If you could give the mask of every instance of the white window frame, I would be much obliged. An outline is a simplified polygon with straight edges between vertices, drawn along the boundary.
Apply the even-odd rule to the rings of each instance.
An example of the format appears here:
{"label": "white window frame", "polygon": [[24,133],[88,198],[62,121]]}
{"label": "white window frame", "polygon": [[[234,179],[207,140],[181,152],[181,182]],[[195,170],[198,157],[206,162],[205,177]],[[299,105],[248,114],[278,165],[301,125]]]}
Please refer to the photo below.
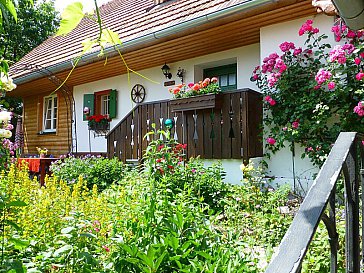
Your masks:
{"label": "white window frame", "polygon": [[[43,132],[56,132],[58,121],[57,123],[58,115],[58,98],[56,94],[55,95],[47,96],[43,98],[43,115],[42,119],[43,123],[43,129],[42,127]],[[50,99],[51,101],[50,118],[47,117],[48,110],[48,103],[47,103]],[[51,124],[50,128],[46,128],[46,121],[49,120],[51,121],[50,126]],[[55,101],[57,102],[57,106],[55,108]]]}
{"label": "white window frame", "polygon": [[110,94],[106,94],[101,96],[100,100],[101,106],[100,104],[101,113],[99,114],[104,115],[109,115],[109,110],[110,98]]}

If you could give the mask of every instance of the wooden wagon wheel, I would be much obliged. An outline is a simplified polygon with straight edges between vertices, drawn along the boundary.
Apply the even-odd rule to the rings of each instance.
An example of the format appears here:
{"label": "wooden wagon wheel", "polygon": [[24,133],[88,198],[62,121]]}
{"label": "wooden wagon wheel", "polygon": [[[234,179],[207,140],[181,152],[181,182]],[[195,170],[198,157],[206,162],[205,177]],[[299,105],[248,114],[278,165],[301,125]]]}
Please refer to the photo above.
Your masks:
{"label": "wooden wagon wheel", "polygon": [[144,101],[146,93],[144,86],[140,85],[141,84],[137,84],[132,88],[131,93],[131,97],[133,102],[136,103],[140,103]]}

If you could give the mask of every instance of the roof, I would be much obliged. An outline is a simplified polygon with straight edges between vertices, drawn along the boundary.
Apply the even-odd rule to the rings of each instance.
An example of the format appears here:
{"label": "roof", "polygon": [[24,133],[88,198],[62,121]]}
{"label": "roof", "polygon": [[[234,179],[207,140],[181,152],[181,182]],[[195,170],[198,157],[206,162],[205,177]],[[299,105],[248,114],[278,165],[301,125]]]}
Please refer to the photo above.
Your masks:
{"label": "roof", "polygon": [[[119,34],[123,43],[121,51],[129,67],[136,71],[158,66],[162,66],[165,62],[172,63],[187,59],[248,45],[260,42],[260,28],[268,25],[287,21],[315,14],[315,10],[311,4],[311,0],[171,0],[163,4],[155,6],[153,0],[113,0],[100,8],[102,18],[106,26]],[[10,73],[18,86],[10,95],[15,96],[29,96],[37,93],[54,90],[67,77],[67,86],[70,87],[119,75],[126,73],[126,69],[113,47],[105,49],[108,59],[105,66],[105,57],[98,57],[99,50],[95,48],[91,53],[84,55],[72,74],[68,75],[73,63],[74,58],[81,54],[82,42],[85,38],[97,37],[98,31],[96,24],[88,19],[83,19],[77,28],[64,37],[51,37],[24,57],[10,68]]]}
{"label": "roof", "polygon": [[[154,5],[154,0],[113,0],[100,7],[100,11],[101,17],[105,26],[118,33],[123,43],[137,39],[152,33],[167,29],[185,22],[245,3],[260,2],[255,0],[251,1],[247,0],[232,0],[228,1],[224,0],[172,0],[159,5]],[[79,55],[82,50],[82,41],[87,38],[93,38],[97,37],[98,31],[98,26],[88,18],[84,18],[76,29],[67,35],[63,36],[51,37],[26,55],[10,69],[14,79],[30,72],[28,71],[16,71],[24,65],[36,65],[44,67],[51,67],[60,63],[70,61]],[[93,51],[98,52],[99,48],[94,48]]]}

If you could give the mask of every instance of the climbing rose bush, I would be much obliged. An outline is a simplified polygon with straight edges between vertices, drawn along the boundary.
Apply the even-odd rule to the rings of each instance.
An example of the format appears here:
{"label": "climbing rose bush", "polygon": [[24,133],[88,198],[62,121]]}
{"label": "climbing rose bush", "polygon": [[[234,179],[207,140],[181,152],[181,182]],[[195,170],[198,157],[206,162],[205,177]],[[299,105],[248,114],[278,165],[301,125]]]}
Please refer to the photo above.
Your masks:
{"label": "climbing rose bush", "polygon": [[296,142],[305,148],[302,157],[308,156],[314,164],[320,166],[324,161],[340,131],[364,131],[364,66],[363,31],[352,31],[341,23],[332,27],[332,33],[340,44],[332,45],[326,42],[328,36],[320,33],[319,29],[315,27],[312,20],[307,20],[298,31],[299,36],[306,36],[305,47],[298,47],[294,43],[286,41],[279,45],[281,52],[275,52],[263,59],[262,65],[255,68],[251,80],[256,82],[257,86],[262,90],[264,97],[265,114],[264,118],[266,141],[266,148],[268,156],[284,147],[288,143],[291,147]]}

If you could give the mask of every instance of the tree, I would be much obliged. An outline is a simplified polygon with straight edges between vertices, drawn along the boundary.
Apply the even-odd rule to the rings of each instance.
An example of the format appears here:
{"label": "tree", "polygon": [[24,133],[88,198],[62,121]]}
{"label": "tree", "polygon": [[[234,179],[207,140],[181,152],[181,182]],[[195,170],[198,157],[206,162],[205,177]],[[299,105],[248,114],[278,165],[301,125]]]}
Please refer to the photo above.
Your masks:
{"label": "tree", "polygon": [[57,30],[59,23],[59,15],[54,6],[54,1],[46,2],[44,0],[40,1],[34,1],[34,5],[28,0],[19,0],[16,8],[17,18],[17,22],[11,18],[3,26],[3,33],[0,34],[0,56],[12,62],[16,62],[27,53],[40,44]]}

